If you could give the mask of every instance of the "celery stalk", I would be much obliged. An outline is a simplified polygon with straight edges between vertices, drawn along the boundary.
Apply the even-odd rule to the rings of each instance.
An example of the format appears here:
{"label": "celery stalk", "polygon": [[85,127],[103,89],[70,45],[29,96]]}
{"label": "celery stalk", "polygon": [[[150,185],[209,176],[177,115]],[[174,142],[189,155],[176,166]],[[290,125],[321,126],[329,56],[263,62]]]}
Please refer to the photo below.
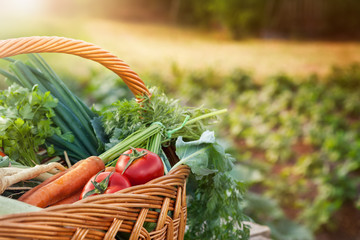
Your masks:
{"label": "celery stalk", "polygon": [[100,155],[98,156],[106,163],[120,156],[120,154],[124,152],[130,148],[130,147],[134,147],[135,148],[140,146],[145,141],[155,134],[160,133],[163,128],[164,127],[158,124],[152,124],[152,125],[145,129],[141,130],[139,130],[135,132],[113,147]]}

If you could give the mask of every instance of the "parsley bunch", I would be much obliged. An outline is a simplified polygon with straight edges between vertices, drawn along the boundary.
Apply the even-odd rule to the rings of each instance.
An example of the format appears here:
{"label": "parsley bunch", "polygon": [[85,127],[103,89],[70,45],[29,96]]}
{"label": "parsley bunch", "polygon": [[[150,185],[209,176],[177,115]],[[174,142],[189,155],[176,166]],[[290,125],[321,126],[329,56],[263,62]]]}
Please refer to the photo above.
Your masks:
{"label": "parsley bunch", "polygon": [[55,115],[53,109],[57,104],[57,100],[52,97],[49,92],[43,93],[39,91],[37,86],[34,86],[31,90],[22,87],[16,84],[12,84],[9,88],[0,92],[0,145],[11,159],[27,166],[33,166],[40,163],[39,156],[36,154],[41,146],[46,147],[48,154],[55,152],[52,145],[45,146],[45,139],[55,134],[61,135],[61,133],[59,128],[53,126],[53,122],[51,118]]}
{"label": "parsley bunch", "polygon": [[71,91],[45,61],[38,55],[28,54],[29,60],[25,63],[19,60],[6,58],[10,63],[9,68],[9,72],[0,68],[0,74],[6,77],[8,83],[15,83],[30,90],[37,84],[40,93],[50,92],[51,96],[57,99],[57,104],[53,109],[55,114],[51,119],[63,134],[60,136],[55,134],[46,139],[46,143],[53,145],[57,155],[60,156],[66,151],[70,161],[74,163],[89,156],[96,156],[103,152],[103,142],[107,141],[106,137],[103,133],[103,127],[100,118],[80,99]]}

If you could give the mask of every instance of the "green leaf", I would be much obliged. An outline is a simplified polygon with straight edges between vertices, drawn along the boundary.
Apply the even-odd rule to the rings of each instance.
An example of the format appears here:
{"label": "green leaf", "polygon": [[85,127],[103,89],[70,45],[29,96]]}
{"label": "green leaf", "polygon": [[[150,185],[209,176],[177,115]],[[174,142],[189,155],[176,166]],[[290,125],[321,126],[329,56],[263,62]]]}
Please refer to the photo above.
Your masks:
{"label": "green leaf", "polygon": [[67,132],[65,133],[61,135],[60,134],[61,139],[62,139],[70,143],[74,142],[74,136],[71,132]]}
{"label": "green leaf", "polygon": [[98,150],[99,152],[104,150],[103,142],[104,143],[108,141],[108,138],[105,132],[104,128],[102,124],[102,117],[95,117],[91,119],[91,125],[94,131],[95,135],[98,140],[99,146]]}
{"label": "green leaf", "polygon": [[214,132],[210,131],[204,131],[198,140],[185,142],[181,136],[176,140],[176,153],[180,160],[174,167],[183,164],[188,165],[191,169],[192,174],[190,175],[187,187],[188,199],[188,219],[189,229],[186,235],[186,239],[248,239],[249,235],[249,228],[242,223],[249,218],[243,214],[241,204],[243,200],[243,195],[245,191],[245,187],[243,183],[239,182],[230,175],[230,171],[233,166],[233,158],[225,152],[223,146],[218,143],[215,138]]}
{"label": "green leaf", "polygon": [[24,125],[25,121],[23,119],[19,118],[17,118],[14,123],[16,123],[14,124],[18,127],[22,127]]}
{"label": "green leaf", "polygon": [[5,116],[10,119],[16,119],[18,117],[18,113],[17,109],[11,106],[9,106],[5,111],[4,116]]}
{"label": "green leaf", "polygon": [[190,166],[191,170],[196,176],[197,178],[201,178],[203,176],[218,172],[219,171],[230,171],[233,165],[231,155],[226,154],[224,148],[216,142],[214,132],[210,131],[205,131],[201,136],[199,140],[184,142],[182,137],[179,137],[176,142],[176,153],[181,160],[173,167],[183,164]]}
{"label": "green leaf", "polygon": [[25,104],[22,106],[20,106],[19,113],[22,118],[25,119],[32,120],[35,114],[35,113],[30,105],[31,104]]}
{"label": "green leaf", "polygon": [[0,117],[0,133],[3,137],[5,133],[5,132],[12,123],[12,121],[8,118],[4,117]]}
{"label": "green leaf", "polygon": [[46,148],[46,149],[49,156],[52,156],[55,152],[54,146],[52,145],[51,145]]}
{"label": "green leaf", "polygon": [[[151,99],[147,96],[142,96],[141,103],[141,107],[135,99],[131,101],[126,100],[118,101],[102,109],[101,112],[106,133],[115,141],[114,135],[118,136],[118,140],[122,140],[131,134],[137,131],[148,127],[155,122],[160,122],[171,135],[167,140],[167,142],[175,140],[180,136],[188,140],[193,140],[198,139],[205,130],[206,127],[214,123],[214,122],[223,111],[219,112],[201,107],[197,108],[185,107],[181,105],[178,99],[173,99],[169,98],[163,93],[156,88],[150,88]],[[122,129],[121,134],[115,129]]]}
{"label": "green leaf", "polygon": [[11,163],[10,162],[10,158],[9,160],[8,156],[0,156],[0,168],[6,167],[10,167]]}
{"label": "green leaf", "polygon": [[13,84],[6,89],[0,92],[0,111],[2,115],[0,118],[0,142],[6,154],[12,159],[28,166],[32,166],[40,161],[36,154],[39,148],[44,145],[46,139],[59,130],[53,125],[52,118],[52,108],[43,107],[48,102],[55,102],[53,98],[48,94],[42,94],[36,86],[31,90],[22,87],[16,84]]}
{"label": "green leaf", "polygon": [[[73,156],[71,160],[75,162],[89,155],[98,155],[102,152],[104,147],[95,134],[99,129],[94,130],[90,120],[96,116],[81,100],[70,91],[43,59],[37,55],[29,54],[30,62],[26,64],[19,60],[8,59],[10,62],[10,73],[0,69],[0,73],[7,77],[7,82],[20,84],[10,86],[8,91],[4,92],[4,96],[0,96],[0,102],[4,101],[3,105],[14,106],[22,106],[28,102],[32,109],[26,108],[18,112],[14,109],[0,110],[0,114],[15,119],[19,117],[25,120],[30,120],[36,123],[42,120],[43,116],[48,119],[51,119],[55,124],[52,124],[50,128],[43,125],[41,129],[46,131],[41,133],[37,128],[33,128],[33,133],[43,137],[53,134],[61,135],[60,131],[65,133],[70,132],[74,135],[71,140],[75,146],[72,151],[67,153]],[[62,138],[53,138],[49,141],[56,141],[55,147],[57,152],[63,153],[69,149],[69,145],[64,138],[68,138],[70,134]],[[51,129],[56,125],[58,129]]]}

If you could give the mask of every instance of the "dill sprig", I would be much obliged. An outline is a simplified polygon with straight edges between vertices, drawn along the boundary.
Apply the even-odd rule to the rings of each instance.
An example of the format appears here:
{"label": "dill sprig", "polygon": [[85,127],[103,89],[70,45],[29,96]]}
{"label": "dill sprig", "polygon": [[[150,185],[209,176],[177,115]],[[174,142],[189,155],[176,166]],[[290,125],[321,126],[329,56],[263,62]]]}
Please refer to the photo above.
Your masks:
{"label": "dill sprig", "polygon": [[180,100],[170,98],[163,93],[158,89],[154,87],[150,89],[151,94],[151,98],[147,96],[143,96],[140,100],[140,104],[134,100],[120,100],[110,105],[103,108],[100,113],[103,117],[103,124],[106,132],[110,137],[110,144],[107,144],[107,148],[111,147],[118,142],[124,139],[128,136],[137,131],[148,127],[155,122],[160,122],[164,127],[163,138],[163,142],[171,142],[175,140],[180,136],[187,140],[193,140],[198,139],[207,128],[218,120],[218,115],[224,112],[224,110],[219,111],[202,107],[194,108],[181,105]]}

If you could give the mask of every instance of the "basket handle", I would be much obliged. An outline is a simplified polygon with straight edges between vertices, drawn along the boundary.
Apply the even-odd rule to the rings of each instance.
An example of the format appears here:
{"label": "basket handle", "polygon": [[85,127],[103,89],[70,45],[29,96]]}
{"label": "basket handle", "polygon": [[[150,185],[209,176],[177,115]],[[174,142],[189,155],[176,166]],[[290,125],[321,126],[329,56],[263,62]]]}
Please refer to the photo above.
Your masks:
{"label": "basket handle", "polygon": [[111,53],[93,44],[78,40],[68,38],[52,36],[51,37],[45,36],[37,36],[33,37],[26,37],[9,39],[0,41],[0,58],[9,57],[21,54],[32,53],[63,53],[75,55],[92,60],[101,64],[118,75],[125,83],[136,97],[146,94],[146,95],[150,96],[150,94],[144,83],[134,71],[132,71],[128,65]]}

